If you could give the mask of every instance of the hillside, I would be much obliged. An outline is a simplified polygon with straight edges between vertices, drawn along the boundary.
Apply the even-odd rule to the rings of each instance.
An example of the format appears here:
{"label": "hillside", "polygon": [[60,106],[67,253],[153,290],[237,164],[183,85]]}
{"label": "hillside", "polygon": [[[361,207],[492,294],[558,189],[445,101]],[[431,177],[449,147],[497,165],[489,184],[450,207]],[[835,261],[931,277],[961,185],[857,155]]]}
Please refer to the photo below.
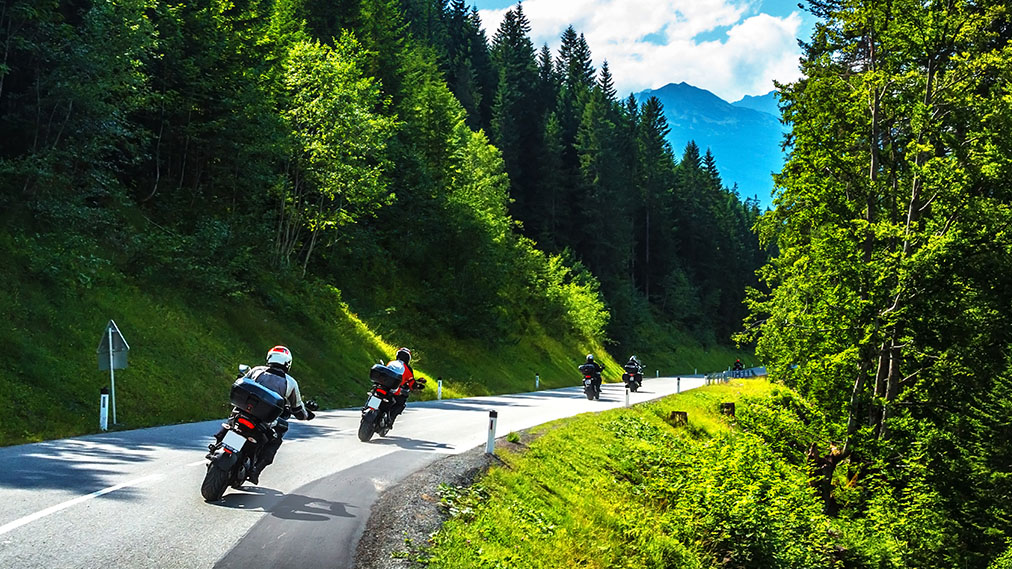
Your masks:
{"label": "hillside", "polygon": [[[316,398],[323,408],[360,406],[368,387],[367,368],[378,359],[390,359],[397,345],[410,345],[417,359],[416,370],[424,377],[444,379],[443,397],[533,391],[535,373],[539,374],[542,389],[576,384],[575,367],[589,351],[617,370],[617,365],[602,347],[575,336],[554,336],[534,328],[523,340],[490,350],[481,340],[444,334],[423,324],[393,329],[382,321],[364,322],[342,298],[338,290],[316,281],[253,295],[230,297],[202,294],[169,280],[158,283],[130,278],[104,267],[77,277],[89,279],[88,287],[39,272],[33,258],[11,247],[10,235],[0,239],[0,250],[7,259],[5,294],[0,297],[0,309],[9,325],[0,330],[0,340],[9,356],[0,363],[0,389],[9,394],[12,410],[0,427],[0,446],[98,432],[99,389],[109,386],[109,373],[98,370],[95,351],[106,323],[113,318],[131,346],[127,369],[116,371],[117,430],[218,418],[228,414],[227,392],[239,363],[259,364],[270,346],[282,342],[294,351],[293,375],[299,380],[304,396]],[[654,369],[670,372],[722,368],[741,353],[719,348],[707,352],[671,337],[672,353],[639,355]],[[435,382],[430,382],[422,398],[435,398]],[[390,330],[381,336],[375,329]]]}
{"label": "hillside", "polygon": [[[421,373],[447,379],[447,395],[526,390],[538,372],[548,386],[569,383],[573,364],[589,352],[638,355],[657,370],[723,369],[733,359],[729,336],[740,328],[746,286],[765,256],[750,228],[759,212],[733,195],[699,164],[677,166],[663,150],[655,118],[660,111],[632,112],[586,74],[566,75],[552,67],[550,86],[531,82],[537,63],[522,21],[489,44],[462,4],[432,6],[423,1],[343,3],[330,14],[273,3],[176,7],[133,0],[92,5],[58,2],[62,10],[37,10],[31,0],[16,0],[0,16],[12,33],[0,75],[0,251],[5,260],[5,291],[0,306],[11,327],[0,333],[9,357],[0,364],[0,386],[13,396],[14,417],[0,428],[0,445],[95,431],[96,392],[109,379],[94,369],[98,335],[112,318],[131,344],[130,368],[117,375],[117,414],[125,428],[217,417],[225,412],[223,389],[238,362],[256,363],[270,346],[284,342],[295,352],[295,374],[324,407],[358,405],[368,365],[403,344],[416,349]],[[669,215],[640,232],[638,220],[658,207]],[[448,64],[463,50],[468,52],[463,70]]]}
{"label": "hillside", "polygon": [[682,82],[677,84],[669,84],[655,90],[646,90],[634,95],[641,101],[651,96],[659,98],[670,128],[667,138],[676,156],[680,156],[688,141],[695,141],[702,151],[709,148],[715,156],[724,183],[729,186],[737,185],[738,192],[744,198],[757,197],[761,207],[769,207],[771,203],[772,180],[771,173],[780,171],[784,158],[781,148],[784,127],[780,122],[774,93],[759,97],[747,97],[733,104],[727,102],[710,92]]}

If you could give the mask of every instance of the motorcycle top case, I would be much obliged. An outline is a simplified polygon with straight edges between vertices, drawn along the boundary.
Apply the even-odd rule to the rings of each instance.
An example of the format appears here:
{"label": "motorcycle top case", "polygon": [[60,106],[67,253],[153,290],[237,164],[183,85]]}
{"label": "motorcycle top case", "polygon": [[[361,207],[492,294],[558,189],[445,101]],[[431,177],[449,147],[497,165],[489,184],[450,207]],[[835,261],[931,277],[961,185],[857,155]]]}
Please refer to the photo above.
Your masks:
{"label": "motorcycle top case", "polygon": [[596,366],[592,364],[584,364],[578,367],[580,372],[586,375],[594,375],[598,373]]}
{"label": "motorcycle top case", "polygon": [[374,364],[370,370],[369,376],[372,381],[380,385],[389,389],[396,388],[402,381],[402,372],[390,368],[390,367],[380,364]]}
{"label": "motorcycle top case", "polygon": [[241,378],[232,385],[230,396],[231,404],[262,422],[268,423],[277,419],[285,409],[284,399],[277,393],[251,380]]}

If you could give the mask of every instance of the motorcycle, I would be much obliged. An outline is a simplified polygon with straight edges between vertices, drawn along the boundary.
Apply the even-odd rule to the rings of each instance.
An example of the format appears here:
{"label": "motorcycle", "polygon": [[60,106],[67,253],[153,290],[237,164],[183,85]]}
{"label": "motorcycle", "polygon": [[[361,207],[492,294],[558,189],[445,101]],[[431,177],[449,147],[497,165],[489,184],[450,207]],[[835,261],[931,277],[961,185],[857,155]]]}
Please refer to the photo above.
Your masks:
{"label": "motorcycle", "polygon": [[626,373],[623,374],[622,379],[625,384],[626,388],[633,392],[637,392],[642,385],[643,378],[642,373],[642,367],[633,365],[626,365],[625,368]]}
{"label": "motorcycle", "polygon": [[598,369],[593,364],[583,364],[578,368],[584,376],[583,380],[584,388],[584,393],[588,400],[600,399],[601,389],[597,381],[595,380]]}
{"label": "motorcycle", "polygon": [[[363,442],[368,442],[374,434],[385,437],[392,428],[394,417],[390,414],[395,402],[395,397],[404,393],[409,388],[400,386],[402,380],[401,375],[382,364],[375,364],[370,370],[370,379],[373,385],[368,394],[366,402],[362,409],[362,415],[358,432],[358,438]],[[416,389],[424,389],[425,382],[424,378],[417,378],[415,382]]]}
{"label": "motorcycle", "polygon": [[[240,489],[255,465],[262,449],[275,435],[274,424],[276,420],[290,416],[285,399],[277,393],[243,376],[250,368],[245,365],[239,365],[240,376],[233,385],[230,392],[230,401],[234,409],[228,420],[222,425],[226,430],[222,439],[209,447],[207,471],[201,485],[201,494],[208,503],[220,499],[228,486]],[[319,408],[312,400],[305,402],[305,407],[312,411]]]}

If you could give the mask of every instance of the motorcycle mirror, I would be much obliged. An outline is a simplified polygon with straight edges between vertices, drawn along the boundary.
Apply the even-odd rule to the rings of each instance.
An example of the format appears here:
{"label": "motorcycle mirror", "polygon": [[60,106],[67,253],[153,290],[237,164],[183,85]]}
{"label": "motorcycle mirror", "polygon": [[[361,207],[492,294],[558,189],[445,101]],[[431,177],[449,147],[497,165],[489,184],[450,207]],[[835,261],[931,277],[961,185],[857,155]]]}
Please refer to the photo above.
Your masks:
{"label": "motorcycle mirror", "polygon": [[244,374],[250,369],[248,365],[243,364],[239,364],[238,369],[240,373],[240,374]]}

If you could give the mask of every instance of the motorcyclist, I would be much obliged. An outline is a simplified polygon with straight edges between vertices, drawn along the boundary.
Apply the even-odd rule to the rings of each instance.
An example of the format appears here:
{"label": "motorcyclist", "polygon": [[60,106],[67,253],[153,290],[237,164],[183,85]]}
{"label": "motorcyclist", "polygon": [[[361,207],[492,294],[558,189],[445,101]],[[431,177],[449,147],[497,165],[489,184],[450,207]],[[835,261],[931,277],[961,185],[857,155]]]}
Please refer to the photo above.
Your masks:
{"label": "motorcyclist", "polygon": [[740,371],[744,369],[743,363],[739,360],[741,359],[736,359],[735,363],[733,365],[733,370],[738,371]]}
{"label": "motorcyclist", "polygon": [[425,383],[425,378],[415,378],[413,371],[410,365],[411,353],[409,349],[405,347],[400,347],[395,354],[395,359],[390,361],[387,365],[387,367],[401,374],[401,382],[397,389],[392,392],[393,400],[393,404],[390,410],[390,416],[391,426],[398,415],[405,409],[407,401],[411,391],[424,389]]}
{"label": "motorcyclist", "polygon": [[[285,435],[289,428],[287,418],[292,415],[301,420],[312,420],[315,416],[312,410],[316,408],[315,402],[303,402],[296,380],[288,373],[292,363],[292,352],[285,346],[279,345],[272,348],[267,354],[265,365],[253,367],[239,377],[251,380],[281,395],[286,403],[286,409],[272,427],[274,435],[261,449],[256,463],[247,477],[251,483],[258,484],[260,473],[272,463]],[[218,442],[224,437],[226,430],[224,426],[215,437]],[[211,445],[212,453],[215,445]]]}
{"label": "motorcyclist", "polygon": [[600,394],[602,379],[601,374],[604,370],[604,366],[594,360],[593,354],[587,354],[585,363],[578,367],[579,370],[586,375],[588,372],[592,377],[592,383],[598,392]]}
{"label": "motorcyclist", "polygon": [[631,379],[638,379],[642,381],[641,375],[643,366],[636,356],[632,355],[626,364],[622,367]]}

